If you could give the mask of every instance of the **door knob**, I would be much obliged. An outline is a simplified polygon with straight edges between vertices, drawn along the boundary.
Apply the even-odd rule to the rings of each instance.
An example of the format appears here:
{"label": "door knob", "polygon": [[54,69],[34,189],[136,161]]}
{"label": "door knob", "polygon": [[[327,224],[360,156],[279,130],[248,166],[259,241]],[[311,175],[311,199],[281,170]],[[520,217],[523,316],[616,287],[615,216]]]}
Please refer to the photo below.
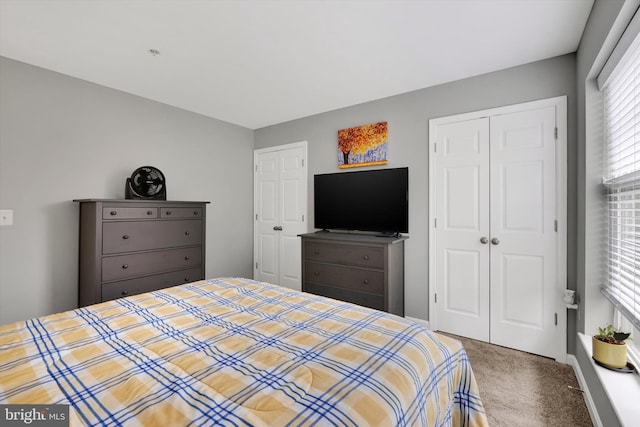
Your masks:
{"label": "door knob", "polygon": [[273,229],[275,231],[281,231],[283,230],[282,226],[274,226]]}
{"label": "door knob", "polygon": [[498,238],[493,238],[492,237],[491,242],[493,245],[498,245],[500,242]]}
{"label": "door knob", "polygon": [[480,242],[483,244],[487,244],[489,240],[487,237],[484,236],[480,238]]}

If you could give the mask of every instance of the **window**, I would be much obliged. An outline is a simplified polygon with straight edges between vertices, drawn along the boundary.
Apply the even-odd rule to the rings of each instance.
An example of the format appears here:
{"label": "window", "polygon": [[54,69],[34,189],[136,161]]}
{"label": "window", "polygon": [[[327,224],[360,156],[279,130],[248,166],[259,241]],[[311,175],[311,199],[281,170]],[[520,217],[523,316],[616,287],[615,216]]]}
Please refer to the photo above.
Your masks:
{"label": "window", "polygon": [[606,253],[607,279],[603,293],[636,328],[640,328],[640,38],[636,37],[615,67],[602,87],[604,97],[605,169],[603,183],[606,189],[608,210],[608,233]]}

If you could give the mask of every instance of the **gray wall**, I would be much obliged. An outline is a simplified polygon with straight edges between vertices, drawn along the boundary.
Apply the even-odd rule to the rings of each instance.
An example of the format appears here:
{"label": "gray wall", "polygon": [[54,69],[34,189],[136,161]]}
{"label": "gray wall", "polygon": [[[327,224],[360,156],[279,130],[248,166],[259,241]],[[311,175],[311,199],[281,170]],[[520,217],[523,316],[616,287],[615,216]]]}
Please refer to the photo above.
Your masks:
{"label": "gray wall", "polygon": [[77,304],[78,230],[78,205],[71,201],[76,198],[123,198],[125,178],[137,167],[149,164],[159,167],[167,178],[168,199],[212,201],[207,210],[207,244],[206,277],[229,275],[252,277],[252,173],[253,131],[5,58],[0,58],[0,209],[14,209],[14,226],[0,227],[0,324],[74,308]]}
{"label": "gray wall", "polygon": [[[623,0],[596,0],[583,35],[576,57],[577,87],[578,108],[577,113],[577,132],[579,144],[577,154],[577,196],[578,208],[576,220],[577,251],[576,262],[576,273],[581,314],[577,327],[578,331],[588,335],[593,335],[596,325],[604,325],[612,320],[612,307],[599,293],[603,275],[601,250],[604,226],[602,224],[602,201],[599,189],[599,184],[602,172],[601,158],[602,146],[602,106],[601,99],[594,80],[613,46],[612,41],[607,39],[617,17],[625,3]],[[581,345],[577,345],[574,353],[601,421],[604,426],[619,426],[620,422],[596,373],[590,357]]]}
{"label": "gray wall", "polygon": [[[575,133],[576,115],[575,55],[566,55],[546,60],[379,100],[260,129],[255,132],[255,148],[262,148],[304,140],[308,140],[309,176],[309,212],[313,214],[313,174],[337,171],[337,131],[344,128],[386,120],[389,128],[388,167],[410,167],[410,210],[409,239],[405,243],[405,312],[407,316],[428,320],[428,151],[428,119],[564,95],[568,95],[568,217],[571,225],[576,216],[576,137]],[[575,290],[575,227],[570,225],[568,240],[568,286]],[[570,318],[569,331],[575,331],[575,318]],[[569,342],[570,352],[575,346],[575,339]]]}
{"label": "gray wall", "polygon": [[[602,142],[604,137],[602,130],[602,97],[596,86],[595,79],[613,47],[615,40],[606,40],[625,2],[621,0],[597,0],[594,5],[577,53],[578,122],[577,127],[578,140],[583,142],[578,146],[578,185],[577,250],[577,263],[578,293],[582,300],[580,321],[578,325],[578,330],[587,334],[595,333],[597,325],[610,321],[612,306],[601,296],[599,291],[604,281],[602,258],[600,249],[607,243],[602,240],[606,237],[606,220],[602,211],[603,201],[599,186],[602,174]],[[625,30],[623,25],[618,31]]]}

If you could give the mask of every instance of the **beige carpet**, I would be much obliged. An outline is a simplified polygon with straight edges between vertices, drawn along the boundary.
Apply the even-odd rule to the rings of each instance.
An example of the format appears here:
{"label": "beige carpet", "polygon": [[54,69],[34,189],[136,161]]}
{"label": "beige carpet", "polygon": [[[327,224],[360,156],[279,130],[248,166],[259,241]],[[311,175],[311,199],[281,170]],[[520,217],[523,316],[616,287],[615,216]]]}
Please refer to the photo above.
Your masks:
{"label": "beige carpet", "polygon": [[476,378],[489,423],[491,427],[507,426],[511,427],[520,426],[592,426],[591,419],[572,367],[546,358],[466,338],[448,335],[461,341],[467,352]]}

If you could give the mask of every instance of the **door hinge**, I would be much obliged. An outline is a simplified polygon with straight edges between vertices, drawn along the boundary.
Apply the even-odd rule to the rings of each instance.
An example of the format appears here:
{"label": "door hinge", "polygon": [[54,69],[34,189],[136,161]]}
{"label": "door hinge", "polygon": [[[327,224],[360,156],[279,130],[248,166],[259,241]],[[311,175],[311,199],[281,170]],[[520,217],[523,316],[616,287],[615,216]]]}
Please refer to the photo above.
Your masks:
{"label": "door hinge", "polygon": [[305,159],[301,159],[302,168],[303,167],[305,166]]}
{"label": "door hinge", "polygon": [[258,170],[258,166],[256,163],[255,168],[256,173]]}
{"label": "door hinge", "polygon": [[556,327],[558,323],[558,316],[556,312],[555,315],[554,317],[556,318],[554,320],[555,322]]}
{"label": "door hinge", "polygon": [[258,215],[256,212],[255,217],[256,222],[258,219]]}
{"label": "door hinge", "polygon": [[437,228],[437,218],[434,218],[434,228]]}
{"label": "door hinge", "polygon": [[554,138],[557,139],[558,139],[558,129],[556,126],[554,129]]}
{"label": "door hinge", "polygon": [[554,229],[556,233],[558,230],[558,222],[556,219],[554,222]]}
{"label": "door hinge", "polygon": [[437,153],[437,143],[434,143],[434,153]]}
{"label": "door hinge", "polygon": [[257,270],[258,268],[258,262],[256,262],[255,267]]}
{"label": "door hinge", "polygon": [[305,219],[305,215],[303,213],[302,217],[302,221],[303,223]]}
{"label": "door hinge", "polygon": [[435,293],[434,296],[434,302],[437,303],[437,293]]}

